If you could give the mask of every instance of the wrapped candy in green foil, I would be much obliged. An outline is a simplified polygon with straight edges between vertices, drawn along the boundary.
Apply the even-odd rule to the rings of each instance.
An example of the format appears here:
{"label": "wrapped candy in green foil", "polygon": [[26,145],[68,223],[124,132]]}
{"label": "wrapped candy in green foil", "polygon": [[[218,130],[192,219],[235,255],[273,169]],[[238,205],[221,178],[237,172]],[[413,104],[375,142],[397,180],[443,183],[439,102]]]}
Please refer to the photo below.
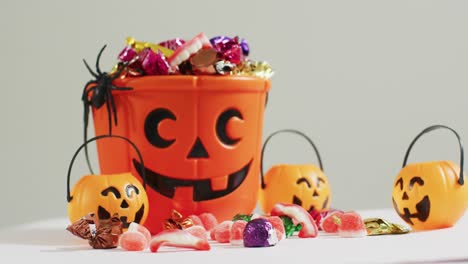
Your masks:
{"label": "wrapped candy in green foil", "polygon": [[302,226],[301,224],[294,225],[294,224],[291,218],[287,216],[280,216],[281,220],[283,221],[283,225],[285,230],[285,234],[286,238],[287,238],[291,237],[294,233],[301,230]]}
{"label": "wrapped candy in green foil", "polygon": [[252,214],[237,214],[233,217],[232,221],[235,222],[233,221],[243,220],[247,222],[249,222],[251,220],[252,216]]}
{"label": "wrapped candy in green foil", "polygon": [[368,219],[364,219],[364,221],[367,231],[368,235],[376,235],[397,234],[402,234],[410,232],[411,230],[410,228],[405,226],[393,223],[391,223],[383,219],[377,218],[366,218]]}

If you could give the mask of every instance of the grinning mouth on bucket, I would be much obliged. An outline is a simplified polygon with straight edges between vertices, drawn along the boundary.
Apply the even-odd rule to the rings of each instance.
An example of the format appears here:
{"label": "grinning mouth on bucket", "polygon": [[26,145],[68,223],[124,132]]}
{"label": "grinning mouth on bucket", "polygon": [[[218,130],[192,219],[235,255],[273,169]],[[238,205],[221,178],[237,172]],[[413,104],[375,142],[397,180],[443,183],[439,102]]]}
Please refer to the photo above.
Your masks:
{"label": "grinning mouth on bucket", "polygon": [[164,196],[173,199],[177,187],[193,187],[193,201],[202,201],[216,199],[228,195],[239,187],[245,179],[249,172],[252,161],[251,160],[239,170],[223,177],[228,177],[228,184],[226,189],[222,190],[213,190],[211,186],[211,179],[192,180],[182,179],[177,179],[166,176],[153,171],[152,170],[142,166],[136,159],[133,159],[133,164],[137,172],[141,175],[144,169],[146,174],[146,182],[150,188]]}

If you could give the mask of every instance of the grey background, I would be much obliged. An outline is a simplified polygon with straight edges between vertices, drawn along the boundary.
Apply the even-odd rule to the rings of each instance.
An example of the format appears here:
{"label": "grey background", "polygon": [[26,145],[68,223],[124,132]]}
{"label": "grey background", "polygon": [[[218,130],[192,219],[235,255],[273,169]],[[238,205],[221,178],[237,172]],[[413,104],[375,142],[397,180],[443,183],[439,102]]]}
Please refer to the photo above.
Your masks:
{"label": "grey background", "polygon": [[[1,126],[1,156],[0,227],[40,219],[66,216],[65,175],[70,158],[82,139],[82,107],[80,99],[82,87],[90,78],[82,63],[81,58],[93,61],[102,44],[110,44],[102,59],[103,69],[110,69],[127,36],[155,42],[175,37],[191,38],[202,30],[210,37],[221,34],[247,38],[252,48],[251,59],[268,60],[276,71],[265,120],[264,136],[280,128],[296,128],[309,134],[316,142],[321,152],[333,192],[332,206],[346,210],[391,207],[392,182],[400,168],[404,153],[412,138],[425,127],[434,123],[442,123],[455,127],[465,139],[468,135],[467,112],[468,33],[467,1],[246,1],[3,1],[0,8],[1,46],[0,76],[2,85],[0,110]],[[410,160],[452,159],[458,162],[458,150],[453,136],[443,131],[427,136],[417,146]],[[292,136],[282,136],[271,144],[266,159],[267,165],[280,162],[315,162],[312,152],[303,141]],[[74,180],[86,173],[84,159],[79,159],[74,174]]]}

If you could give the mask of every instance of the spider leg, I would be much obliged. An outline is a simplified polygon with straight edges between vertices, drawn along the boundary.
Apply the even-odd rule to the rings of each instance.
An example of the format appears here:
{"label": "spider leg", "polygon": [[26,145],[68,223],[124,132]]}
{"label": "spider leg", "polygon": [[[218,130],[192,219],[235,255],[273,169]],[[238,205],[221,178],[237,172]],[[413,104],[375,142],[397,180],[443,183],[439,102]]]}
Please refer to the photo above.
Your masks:
{"label": "spider leg", "polygon": [[104,45],[101,49],[99,53],[98,54],[96,62],[96,70],[99,75],[102,75],[102,72],[101,72],[99,64],[101,56],[103,52],[107,46],[108,45]]}
{"label": "spider leg", "polygon": [[[83,101],[84,111],[83,121],[84,123],[84,135],[83,133],[84,138],[84,142],[87,142],[88,136],[88,132],[89,112],[89,108],[90,106],[88,102],[87,101]],[[89,157],[88,147],[86,146],[89,144],[86,144],[84,149],[85,153],[86,162],[91,174],[94,174]]]}
{"label": "spider leg", "polygon": [[84,58],[83,61],[86,67],[90,73],[91,75],[97,79],[98,79],[98,75],[92,71],[90,67]]}
{"label": "spider leg", "polygon": [[112,119],[111,108],[109,100],[105,100],[106,104],[106,106],[108,114],[108,121],[109,131],[109,135],[112,135]]}
{"label": "spider leg", "polygon": [[113,113],[114,121],[115,126],[117,126],[117,112],[115,102],[113,97],[112,92],[109,88],[107,91],[107,95],[109,103],[111,107]]}
{"label": "spider leg", "polygon": [[112,85],[110,85],[110,89],[112,90],[123,91],[133,90],[133,88],[131,87],[120,87]]}
{"label": "spider leg", "polygon": [[90,92],[95,90],[97,86],[92,86],[88,88],[89,85],[93,83],[95,83],[95,81],[89,81],[84,87],[82,95],[82,100],[85,101],[89,101],[89,94]]}

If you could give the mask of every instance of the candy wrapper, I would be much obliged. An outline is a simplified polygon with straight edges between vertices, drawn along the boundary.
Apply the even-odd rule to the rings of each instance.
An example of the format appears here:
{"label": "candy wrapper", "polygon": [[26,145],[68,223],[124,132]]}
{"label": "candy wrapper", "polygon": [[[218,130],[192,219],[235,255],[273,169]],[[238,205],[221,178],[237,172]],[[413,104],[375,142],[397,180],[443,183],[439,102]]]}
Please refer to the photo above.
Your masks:
{"label": "candy wrapper", "polygon": [[175,229],[185,229],[194,225],[193,220],[190,218],[186,218],[181,215],[178,211],[174,210],[173,210],[170,218],[165,221],[164,225],[164,229],[168,230]]}
{"label": "candy wrapper", "polygon": [[412,230],[410,228],[405,226],[393,223],[391,223],[383,219],[379,218],[368,218],[363,220],[366,227],[368,235],[378,235],[399,234],[403,234],[408,233]]}
{"label": "candy wrapper", "polygon": [[119,236],[123,233],[122,228],[122,223],[119,218],[118,214],[114,214],[111,218],[107,219],[98,219],[95,214],[88,214],[79,220],[73,223],[67,227],[67,230],[71,232],[74,235],[84,239],[88,240],[89,244],[95,249],[107,249],[114,248],[118,246]]}

